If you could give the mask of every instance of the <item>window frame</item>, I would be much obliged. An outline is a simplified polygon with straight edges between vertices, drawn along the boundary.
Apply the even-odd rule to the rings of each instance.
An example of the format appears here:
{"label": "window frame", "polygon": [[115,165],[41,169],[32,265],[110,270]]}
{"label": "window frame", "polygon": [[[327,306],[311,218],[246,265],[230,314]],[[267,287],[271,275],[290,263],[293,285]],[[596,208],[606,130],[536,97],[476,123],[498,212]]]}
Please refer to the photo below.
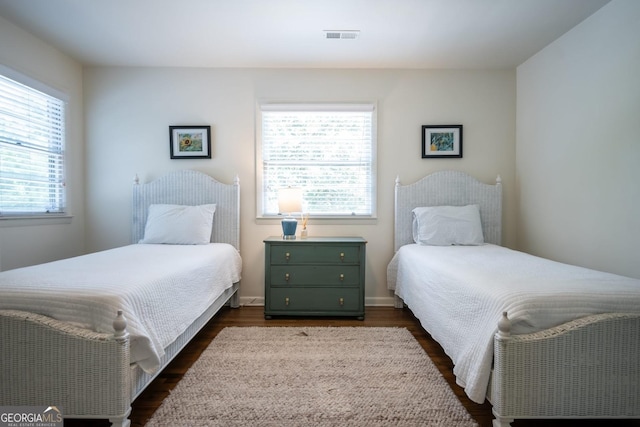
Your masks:
{"label": "window frame", "polygon": [[283,215],[277,214],[264,213],[263,197],[264,180],[262,126],[262,110],[287,109],[305,111],[371,111],[372,115],[371,142],[371,180],[370,184],[371,214],[346,215],[342,214],[309,214],[309,218],[313,219],[316,223],[329,222],[333,223],[364,224],[377,221],[377,120],[378,106],[376,101],[350,102],[285,102],[260,100],[256,103],[255,114],[255,148],[256,194],[256,219],[258,223],[269,223],[273,220],[281,220]]}
{"label": "window frame", "polygon": [[72,217],[69,206],[69,192],[66,185],[67,181],[67,167],[68,163],[67,148],[67,136],[69,128],[69,104],[70,96],[66,93],[56,89],[40,81],[4,65],[0,63],[0,75],[25,86],[33,90],[41,92],[60,101],[64,109],[63,120],[60,122],[63,128],[62,151],[62,168],[63,194],[62,199],[64,205],[60,211],[50,212],[37,212],[33,211],[17,212],[8,212],[0,213],[0,226],[13,226],[36,225],[54,223],[67,223]]}

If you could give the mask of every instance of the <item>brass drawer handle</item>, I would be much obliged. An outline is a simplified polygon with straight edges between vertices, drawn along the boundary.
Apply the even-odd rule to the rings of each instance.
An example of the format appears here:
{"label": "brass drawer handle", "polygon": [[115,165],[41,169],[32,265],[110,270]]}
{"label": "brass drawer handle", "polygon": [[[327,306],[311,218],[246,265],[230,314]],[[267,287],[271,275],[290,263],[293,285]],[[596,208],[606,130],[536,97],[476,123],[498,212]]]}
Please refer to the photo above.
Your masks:
{"label": "brass drawer handle", "polygon": [[343,253],[342,251],[340,254],[340,260],[343,261],[344,261],[345,255],[344,251]]}
{"label": "brass drawer handle", "polygon": [[285,299],[285,306],[288,306],[289,304],[289,299],[287,296]]}
{"label": "brass drawer handle", "polygon": [[343,275],[345,274],[340,274],[339,279],[341,280],[339,281],[344,281],[345,276]]}
{"label": "brass drawer handle", "polygon": [[285,281],[287,281],[287,283],[290,279],[290,275],[289,273],[285,273]]}
{"label": "brass drawer handle", "polygon": [[339,298],[339,302],[340,306],[343,306],[344,304],[344,298]]}
{"label": "brass drawer handle", "polygon": [[290,260],[291,254],[288,252],[286,252],[285,255],[285,260],[288,261]]}

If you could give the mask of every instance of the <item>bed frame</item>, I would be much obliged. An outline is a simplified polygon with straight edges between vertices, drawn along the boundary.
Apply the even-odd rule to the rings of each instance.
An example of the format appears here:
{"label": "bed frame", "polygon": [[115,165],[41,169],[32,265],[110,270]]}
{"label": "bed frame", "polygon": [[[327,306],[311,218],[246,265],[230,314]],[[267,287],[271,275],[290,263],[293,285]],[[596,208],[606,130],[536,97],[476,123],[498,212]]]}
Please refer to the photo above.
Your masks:
{"label": "bed frame", "polygon": [[[504,313],[494,339],[494,364],[486,397],[493,406],[494,427],[505,427],[518,418],[538,419],[591,418],[613,419],[626,418],[640,418],[640,315],[605,313],[574,320],[550,329],[525,335],[511,335],[508,314]],[[402,185],[396,179],[395,198],[395,252],[404,244],[412,243],[412,209],[423,206],[479,204],[485,242],[501,245],[502,187],[499,175],[495,185],[485,184],[462,172],[446,171],[431,174],[410,185]],[[402,302],[397,296],[396,307],[402,307]]]}
{"label": "bed frame", "polygon": [[[0,329],[3,341],[0,350],[2,365],[0,387],[0,406],[56,405],[62,408],[65,418],[109,419],[113,426],[129,427],[132,402],[225,303],[238,308],[238,283],[236,283],[219,298],[165,350],[158,373],[153,375],[145,373],[135,364],[130,364],[129,343],[126,327],[126,313],[114,313],[114,334],[98,333],[83,329],[37,314],[11,310],[0,311]],[[197,205],[211,203],[217,203],[212,234],[217,242],[229,243],[239,250],[239,179],[232,184],[223,184],[205,174],[190,169],[170,173],[147,184],[140,184],[136,177],[133,194],[132,242],[137,242],[143,235],[149,205],[157,203]]]}

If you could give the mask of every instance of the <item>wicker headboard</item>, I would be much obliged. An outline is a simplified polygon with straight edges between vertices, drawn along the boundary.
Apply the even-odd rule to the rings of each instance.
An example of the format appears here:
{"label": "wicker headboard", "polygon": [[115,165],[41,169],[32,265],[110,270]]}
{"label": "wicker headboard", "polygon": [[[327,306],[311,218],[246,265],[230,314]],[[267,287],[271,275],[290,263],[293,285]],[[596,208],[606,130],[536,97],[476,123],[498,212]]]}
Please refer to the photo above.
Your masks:
{"label": "wicker headboard", "polygon": [[133,205],[132,242],[136,243],[143,237],[146,223],[148,207],[152,204],[198,205],[216,203],[213,225],[212,242],[229,243],[239,250],[240,242],[240,192],[239,181],[236,177],[234,184],[224,184],[205,174],[194,170],[181,170],[170,173],[146,184],[135,183],[133,190]]}
{"label": "wicker headboard", "polygon": [[484,238],[485,242],[501,245],[502,217],[502,189],[501,180],[499,176],[495,185],[485,184],[465,173],[457,171],[442,171],[428,175],[413,184],[401,185],[398,178],[396,182],[395,197],[394,252],[406,244],[413,243],[412,224],[412,210],[417,207],[450,205],[451,206],[462,206],[472,204],[479,205]]}

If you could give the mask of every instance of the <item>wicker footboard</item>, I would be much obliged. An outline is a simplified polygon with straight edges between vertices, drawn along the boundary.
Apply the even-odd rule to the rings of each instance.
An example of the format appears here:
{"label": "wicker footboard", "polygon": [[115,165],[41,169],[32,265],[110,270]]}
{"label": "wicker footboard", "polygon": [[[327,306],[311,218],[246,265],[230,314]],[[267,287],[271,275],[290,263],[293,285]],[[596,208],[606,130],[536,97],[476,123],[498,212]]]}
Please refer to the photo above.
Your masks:
{"label": "wicker footboard", "polygon": [[[23,311],[0,310],[0,363],[0,406],[61,406],[65,418],[82,418],[109,419],[113,426],[128,427],[132,400],[140,394],[159,372],[155,374],[146,374],[136,365],[130,365],[129,339],[121,313],[114,319],[114,334],[95,333],[45,316]],[[212,305],[166,348],[161,361],[161,368],[165,367],[217,312],[228,301],[233,308],[238,307],[238,295],[239,283],[235,283],[217,298]]]}
{"label": "wicker footboard", "polygon": [[515,418],[640,418],[640,314],[598,314],[579,319],[545,331],[524,335],[509,335],[509,321],[504,317],[496,335],[494,347],[494,366],[489,393],[495,417],[494,426],[508,426]]}
{"label": "wicker footboard", "polygon": [[129,425],[128,417],[130,410],[129,373],[129,341],[122,324],[121,331],[114,334],[97,333],[70,325],[41,315],[19,311],[5,310],[0,312],[0,329],[3,343],[0,347],[0,359],[2,363],[0,374],[0,406],[37,406],[48,405],[61,407],[65,417],[90,418],[109,418],[113,423],[123,426]]}

